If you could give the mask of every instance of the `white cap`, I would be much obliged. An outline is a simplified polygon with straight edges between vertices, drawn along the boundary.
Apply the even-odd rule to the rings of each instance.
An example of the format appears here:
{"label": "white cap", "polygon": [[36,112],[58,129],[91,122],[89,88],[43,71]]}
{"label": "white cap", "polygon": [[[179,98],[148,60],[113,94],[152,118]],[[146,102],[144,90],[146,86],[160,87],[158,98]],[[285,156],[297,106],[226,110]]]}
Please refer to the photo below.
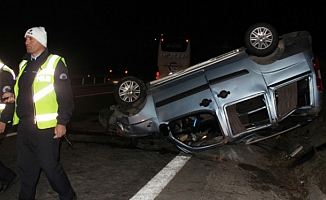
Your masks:
{"label": "white cap", "polygon": [[44,27],[34,27],[29,29],[28,29],[25,34],[24,38],[26,38],[26,36],[30,36],[34,38],[40,42],[44,47],[47,47],[47,34]]}

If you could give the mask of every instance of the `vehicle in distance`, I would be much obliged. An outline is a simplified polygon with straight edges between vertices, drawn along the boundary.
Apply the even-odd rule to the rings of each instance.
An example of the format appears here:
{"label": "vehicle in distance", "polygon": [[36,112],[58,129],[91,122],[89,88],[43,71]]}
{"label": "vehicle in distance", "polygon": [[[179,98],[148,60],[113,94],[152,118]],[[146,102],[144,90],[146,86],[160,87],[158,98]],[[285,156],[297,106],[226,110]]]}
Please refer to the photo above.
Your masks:
{"label": "vehicle in distance", "polygon": [[128,76],[128,73],[129,71],[125,69],[110,69],[109,72],[107,79],[107,83],[110,84],[116,85],[122,78]]}
{"label": "vehicle in distance", "polygon": [[158,54],[157,62],[158,70],[157,78],[155,79],[159,79],[185,69],[190,66],[190,42],[188,38],[176,36],[164,36],[161,33],[161,37],[159,41]]}
{"label": "vehicle in distance", "polygon": [[152,134],[161,134],[183,151],[189,153],[229,143],[237,143],[251,144],[281,134],[310,122],[317,116],[321,109],[323,88],[318,60],[313,54],[310,34],[306,31],[297,31],[279,36],[275,28],[268,23],[257,23],[250,27],[245,34],[245,47],[239,48],[190,67],[166,77],[145,84],[137,78],[128,76],[121,79],[115,87],[115,98],[118,104],[101,110],[99,117],[101,124],[110,131],[114,131],[123,136],[132,137],[140,137]]}

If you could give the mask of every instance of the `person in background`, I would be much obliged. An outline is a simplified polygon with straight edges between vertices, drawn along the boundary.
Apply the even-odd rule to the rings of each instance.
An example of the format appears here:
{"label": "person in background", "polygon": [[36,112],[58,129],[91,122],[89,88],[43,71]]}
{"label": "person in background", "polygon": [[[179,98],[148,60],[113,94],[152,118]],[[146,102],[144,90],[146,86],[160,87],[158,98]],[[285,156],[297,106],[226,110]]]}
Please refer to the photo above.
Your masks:
{"label": "person in background", "polygon": [[[14,104],[10,103],[6,104],[2,102],[8,98],[6,97],[12,96],[15,80],[15,75],[14,71],[7,66],[0,60],[0,87],[1,91],[0,116],[0,134],[4,134],[7,132],[7,128],[6,128],[8,123],[11,123],[13,115],[14,109]],[[1,182],[0,193],[3,193],[19,180],[19,177],[15,172],[8,168],[0,161],[0,180]]]}
{"label": "person in background", "polygon": [[69,79],[67,66],[64,58],[60,56],[49,53],[47,46],[47,34],[44,27],[34,27],[27,30],[24,36],[25,38],[26,53],[19,65],[19,72],[14,89],[15,95],[8,98],[8,102],[15,102],[16,107],[13,118],[13,125],[17,125],[17,155],[18,173],[20,177],[21,187],[19,195],[19,199],[35,199],[36,191],[36,186],[38,182],[41,170],[44,172],[54,191],[58,192],[60,200],[67,200],[78,199],[73,189],[65,171],[59,161],[59,148],[60,138],[66,134],[66,125],[70,120],[74,107],[72,91]]}

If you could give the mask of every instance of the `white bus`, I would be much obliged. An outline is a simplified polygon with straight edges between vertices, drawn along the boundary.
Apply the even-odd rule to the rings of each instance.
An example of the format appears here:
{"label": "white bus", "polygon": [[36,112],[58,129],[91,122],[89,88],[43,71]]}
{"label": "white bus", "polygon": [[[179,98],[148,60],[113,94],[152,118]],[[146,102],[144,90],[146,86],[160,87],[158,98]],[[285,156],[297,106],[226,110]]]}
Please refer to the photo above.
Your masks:
{"label": "white bus", "polygon": [[158,72],[156,78],[157,79],[170,75],[178,71],[185,69],[190,66],[190,43],[189,39],[181,37],[163,37],[163,35],[162,34],[159,42],[158,55],[158,63],[157,61],[158,68]]}

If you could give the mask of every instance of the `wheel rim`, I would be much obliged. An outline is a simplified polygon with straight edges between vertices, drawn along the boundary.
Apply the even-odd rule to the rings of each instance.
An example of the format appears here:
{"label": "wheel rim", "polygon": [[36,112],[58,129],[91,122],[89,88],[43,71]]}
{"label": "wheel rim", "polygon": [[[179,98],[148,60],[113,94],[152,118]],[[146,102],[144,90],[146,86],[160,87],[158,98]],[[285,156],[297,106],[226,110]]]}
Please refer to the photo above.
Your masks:
{"label": "wheel rim", "polygon": [[140,86],[134,81],[126,81],[121,84],[119,88],[119,95],[120,99],[124,101],[125,102],[134,102],[139,98],[140,94]]}
{"label": "wheel rim", "polygon": [[251,32],[250,37],[250,41],[251,45],[257,49],[265,49],[271,46],[273,41],[273,34],[271,30],[265,27],[257,27]]}

